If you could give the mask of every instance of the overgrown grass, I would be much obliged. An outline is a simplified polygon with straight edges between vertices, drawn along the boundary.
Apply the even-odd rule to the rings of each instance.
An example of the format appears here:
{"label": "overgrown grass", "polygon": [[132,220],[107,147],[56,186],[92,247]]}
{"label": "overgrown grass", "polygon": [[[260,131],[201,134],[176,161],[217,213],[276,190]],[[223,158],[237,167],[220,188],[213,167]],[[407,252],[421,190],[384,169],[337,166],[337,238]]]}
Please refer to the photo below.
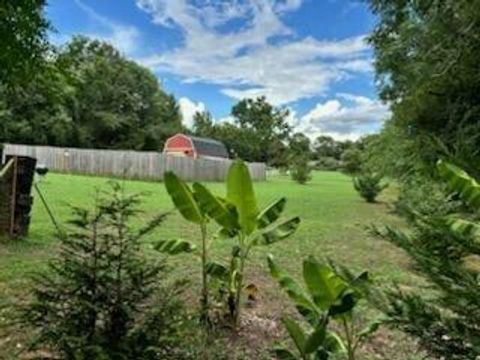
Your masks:
{"label": "overgrown grass", "polygon": [[[294,236],[282,242],[255,252],[250,260],[247,282],[255,282],[260,288],[260,303],[257,309],[252,309],[257,316],[272,319],[278,317],[286,305],[280,291],[267,275],[265,258],[268,252],[274,255],[278,263],[291,272],[298,275],[301,270],[301,261],[306,256],[313,255],[319,258],[329,257],[356,270],[368,269],[376,281],[382,284],[395,281],[407,287],[415,286],[417,279],[409,272],[407,260],[398,250],[387,243],[369,236],[365,228],[370,224],[402,224],[399,218],[391,213],[394,189],[389,189],[381,196],[377,204],[369,204],[359,197],[353,188],[351,178],[334,172],[315,172],[311,182],[306,185],[298,185],[286,177],[276,176],[265,182],[255,184],[256,193],[261,202],[265,204],[280,196],[286,196],[288,200],[286,215],[301,215],[302,225]],[[28,287],[28,274],[44,268],[48,259],[55,254],[56,243],[54,229],[40,200],[35,198],[29,239],[0,243],[0,305],[9,303],[23,297]],[[109,180],[105,178],[54,174],[49,174],[40,185],[41,189],[58,221],[65,222],[70,216],[69,205],[90,207],[96,190],[105,186]],[[134,181],[124,181],[126,191],[145,193],[143,207],[144,217],[148,218],[159,212],[174,210],[162,183]],[[149,237],[147,241],[174,237],[196,240],[196,229],[174,212],[168,220],[156,233]],[[191,279],[193,290],[200,281],[200,261],[190,256],[183,256],[172,261],[176,276]],[[406,354],[403,348],[406,344],[388,332],[379,342],[386,342],[385,346],[376,344],[372,345],[372,349],[391,359],[413,359],[412,353]],[[214,241],[211,248],[212,257],[218,260],[227,257],[231,244],[225,241]],[[208,187],[221,194],[225,193],[224,184],[212,183]],[[6,347],[5,333],[0,329],[0,358],[2,358],[2,346]],[[379,346],[387,349],[374,349]]]}

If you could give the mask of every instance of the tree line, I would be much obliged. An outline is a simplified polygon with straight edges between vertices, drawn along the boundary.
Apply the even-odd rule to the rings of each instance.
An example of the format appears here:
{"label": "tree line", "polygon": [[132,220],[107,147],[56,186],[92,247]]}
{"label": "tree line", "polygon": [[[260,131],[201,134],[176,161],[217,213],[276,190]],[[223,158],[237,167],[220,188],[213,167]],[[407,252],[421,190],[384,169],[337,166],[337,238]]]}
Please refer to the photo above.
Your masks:
{"label": "tree line", "polygon": [[296,133],[288,123],[289,110],[271,105],[265,97],[241,100],[233,106],[230,114],[233,122],[215,122],[210,112],[195,113],[193,129],[186,129],[182,124],[182,115],[177,101],[174,96],[164,91],[154,74],[149,70],[123,56],[111,44],[78,36],[64,46],[52,49],[44,55],[45,59],[38,71],[27,79],[14,83],[0,82],[0,141],[7,142],[41,145],[82,147],[90,148],[149,150],[161,150],[166,139],[176,133],[183,132],[219,140],[225,144],[232,158],[238,157],[249,161],[264,162],[272,166],[287,169],[294,161],[317,161],[320,168],[335,170],[340,167],[343,153],[356,145],[351,141],[339,142],[328,136],[320,136],[313,142],[302,133]]}
{"label": "tree line", "polygon": [[155,76],[147,69],[125,58],[114,48],[106,43],[81,37],[75,37],[66,45],[49,53],[43,64],[42,68],[27,81],[7,86],[3,83],[0,87],[0,138],[4,141],[30,144],[121,149],[157,150],[169,136],[182,130],[180,110],[175,98],[164,91]]}

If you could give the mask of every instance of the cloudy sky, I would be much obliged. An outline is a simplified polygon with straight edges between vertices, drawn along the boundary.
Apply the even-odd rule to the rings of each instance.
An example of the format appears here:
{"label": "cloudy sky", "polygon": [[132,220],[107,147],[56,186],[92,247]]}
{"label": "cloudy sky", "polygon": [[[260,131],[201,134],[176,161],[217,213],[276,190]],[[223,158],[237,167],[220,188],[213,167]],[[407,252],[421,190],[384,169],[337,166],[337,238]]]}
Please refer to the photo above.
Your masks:
{"label": "cloudy sky", "polygon": [[182,109],[185,125],[190,126],[195,111],[209,110],[217,121],[229,121],[229,114],[232,104],[243,98],[264,95],[275,105],[289,108],[291,112],[289,121],[296,129],[312,137],[326,133],[340,139],[357,138],[363,134],[377,131],[388,114],[388,108],[378,101],[375,92],[371,50],[364,40],[376,21],[363,3],[355,0],[97,0],[50,0],[46,13],[56,30],[51,39],[58,44],[65,42],[74,34],[83,34],[110,42],[126,56],[150,68],[158,77],[164,88],[178,98]]}

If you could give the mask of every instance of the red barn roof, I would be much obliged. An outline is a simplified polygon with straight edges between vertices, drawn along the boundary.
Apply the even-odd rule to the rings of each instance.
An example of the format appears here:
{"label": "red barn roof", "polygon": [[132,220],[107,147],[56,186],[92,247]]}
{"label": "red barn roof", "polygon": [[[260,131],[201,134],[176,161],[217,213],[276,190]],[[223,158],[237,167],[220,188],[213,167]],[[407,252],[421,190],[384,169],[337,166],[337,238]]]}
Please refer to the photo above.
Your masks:
{"label": "red barn roof", "polygon": [[[202,156],[224,158],[228,158],[228,152],[225,146],[222,142],[213,139],[181,134],[176,134],[168,139],[165,144],[164,153],[178,153],[180,150],[186,156],[192,156],[197,157]],[[194,152],[189,155],[189,151]]]}

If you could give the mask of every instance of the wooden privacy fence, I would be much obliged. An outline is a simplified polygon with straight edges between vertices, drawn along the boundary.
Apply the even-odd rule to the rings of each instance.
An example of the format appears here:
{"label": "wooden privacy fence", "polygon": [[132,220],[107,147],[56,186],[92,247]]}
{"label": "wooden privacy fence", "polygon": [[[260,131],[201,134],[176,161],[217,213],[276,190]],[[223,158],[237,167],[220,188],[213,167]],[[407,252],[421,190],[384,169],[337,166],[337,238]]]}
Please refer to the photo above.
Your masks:
{"label": "wooden privacy fence", "polygon": [[[12,144],[4,144],[4,155],[16,155],[29,156],[37,159],[37,164],[45,166],[54,171],[68,173],[121,177],[136,179],[161,180],[165,171],[171,170],[183,179],[189,181],[224,181],[232,160],[224,159],[196,159],[185,157],[168,156],[158,152],[87,149],[68,148],[45,146],[36,146]],[[264,163],[248,163],[253,181],[266,181],[266,167]]]}

